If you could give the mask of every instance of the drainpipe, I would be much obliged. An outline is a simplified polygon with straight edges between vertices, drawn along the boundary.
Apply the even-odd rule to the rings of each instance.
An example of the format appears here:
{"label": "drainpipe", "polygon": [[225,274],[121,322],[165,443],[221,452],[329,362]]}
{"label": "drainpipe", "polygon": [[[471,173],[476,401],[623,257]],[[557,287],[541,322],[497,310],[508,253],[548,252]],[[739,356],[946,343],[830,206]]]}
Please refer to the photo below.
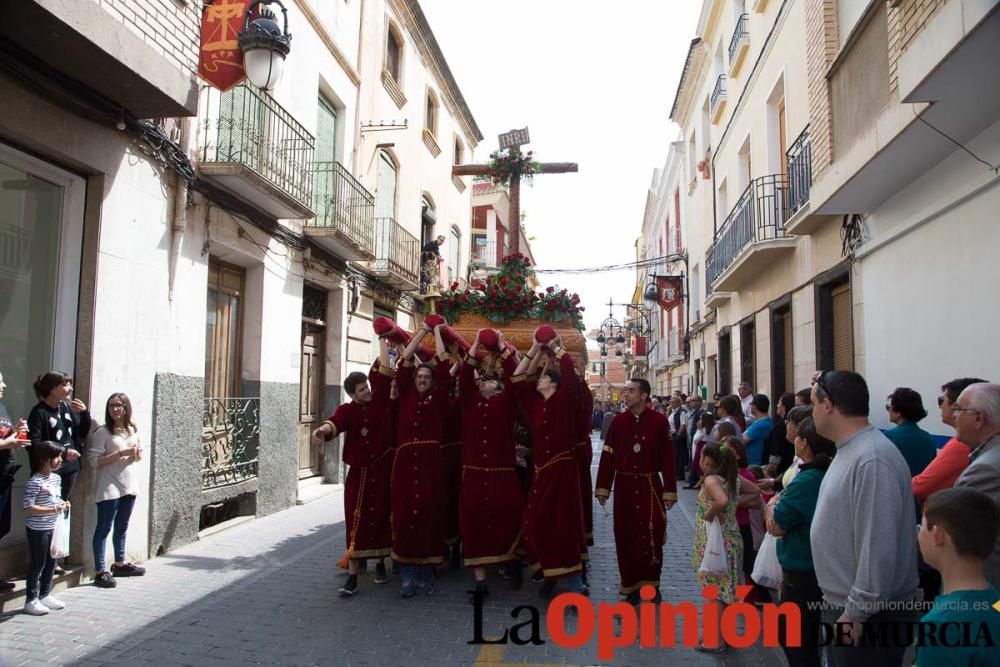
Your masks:
{"label": "drainpipe", "polygon": [[[174,196],[171,229],[171,243],[168,261],[168,300],[172,303],[174,298],[175,282],[183,238],[187,223],[187,199],[188,189],[185,179],[178,173],[174,171]],[[190,154],[192,118],[181,118],[179,144],[184,155]]]}
{"label": "drainpipe", "polygon": [[[351,171],[361,180],[359,156],[361,137],[361,92],[363,81],[357,85],[356,93],[354,139],[352,153],[352,160]],[[359,79],[363,79],[363,71],[362,62],[364,55],[364,48],[366,0],[361,0],[359,10],[360,17],[359,22],[358,49],[356,68]]]}

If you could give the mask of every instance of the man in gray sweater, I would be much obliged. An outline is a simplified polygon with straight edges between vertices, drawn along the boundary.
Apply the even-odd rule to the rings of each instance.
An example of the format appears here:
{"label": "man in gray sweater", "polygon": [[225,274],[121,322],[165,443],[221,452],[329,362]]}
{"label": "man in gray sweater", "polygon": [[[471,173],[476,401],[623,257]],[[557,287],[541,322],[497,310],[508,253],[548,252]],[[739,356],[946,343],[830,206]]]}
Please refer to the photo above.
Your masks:
{"label": "man in gray sweater", "polygon": [[[956,481],[955,486],[970,487],[986,494],[1000,507],[1000,385],[989,383],[976,383],[966,388],[951,407],[958,439],[970,448],[970,463]],[[998,538],[993,553],[984,563],[984,573],[988,581],[995,587],[1000,588],[1000,538]]]}
{"label": "man in gray sweater", "polygon": [[[811,546],[817,579],[828,607],[823,611],[823,623],[841,623],[850,636],[841,646],[833,642],[827,648],[828,663],[831,667],[877,665],[881,667],[901,665],[905,647],[864,645],[865,622],[872,624],[868,629],[872,640],[873,625],[885,622],[916,620],[906,603],[917,598],[917,527],[909,467],[897,448],[869,422],[869,392],[865,380],[857,373],[846,371],[827,371],[816,375],[812,390],[813,417],[818,433],[836,443],[837,453],[822,482],[810,534]],[[877,634],[892,637],[891,629],[883,626]]]}

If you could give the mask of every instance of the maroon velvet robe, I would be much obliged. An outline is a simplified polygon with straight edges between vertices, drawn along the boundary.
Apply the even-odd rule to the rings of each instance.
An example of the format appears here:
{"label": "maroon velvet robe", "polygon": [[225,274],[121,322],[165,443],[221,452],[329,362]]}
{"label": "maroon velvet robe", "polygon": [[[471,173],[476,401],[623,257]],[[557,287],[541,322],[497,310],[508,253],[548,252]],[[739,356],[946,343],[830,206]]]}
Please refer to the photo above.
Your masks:
{"label": "maroon velvet robe", "polygon": [[616,415],[611,422],[600,460],[595,495],[608,498],[614,486],[615,498],[613,505],[614,530],[620,577],[620,593],[632,593],[646,583],[659,588],[666,531],[666,514],[663,502],[677,500],[674,455],[668,420],[662,415],[648,408],[637,416],[630,411]]}
{"label": "maroon velvet robe", "polygon": [[[462,475],[460,517],[464,563],[468,567],[500,563],[512,560],[519,545],[523,516],[524,498],[515,468],[515,450],[514,427],[516,416],[516,405],[513,387],[509,384],[500,392],[487,399],[483,398],[474,382],[474,372],[477,362],[467,357],[460,372],[460,395],[462,402]],[[514,357],[504,360],[505,377],[510,377],[517,366]]]}
{"label": "maroon velvet robe", "polygon": [[443,507],[444,475],[441,447],[445,414],[448,407],[450,378],[446,360],[439,360],[435,368],[435,378],[433,388],[424,394],[418,394],[414,384],[415,367],[412,363],[402,362],[396,378],[399,395],[399,410],[396,454],[391,477],[392,557],[400,563],[415,565],[442,563],[445,546]]}
{"label": "maroon velvet robe", "polygon": [[580,571],[587,554],[586,539],[580,495],[579,463],[574,451],[579,433],[579,380],[571,357],[563,351],[559,356],[561,382],[554,394],[546,400],[523,375],[513,377],[517,399],[526,412],[532,440],[535,475],[525,511],[522,537],[529,565],[542,571],[546,578],[558,577]]}
{"label": "maroon velvet robe", "polygon": [[349,558],[377,558],[389,555],[391,546],[390,511],[390,479],[393,460],[394,435],[392,429],[391,409],[389,397],[393,370],[380,368],[377,361],[368,375],[373,398],[366,404],[352,402],[340,405],[327,421],[344,437],[343,461],[349,466],[344,492],[346,540]]}

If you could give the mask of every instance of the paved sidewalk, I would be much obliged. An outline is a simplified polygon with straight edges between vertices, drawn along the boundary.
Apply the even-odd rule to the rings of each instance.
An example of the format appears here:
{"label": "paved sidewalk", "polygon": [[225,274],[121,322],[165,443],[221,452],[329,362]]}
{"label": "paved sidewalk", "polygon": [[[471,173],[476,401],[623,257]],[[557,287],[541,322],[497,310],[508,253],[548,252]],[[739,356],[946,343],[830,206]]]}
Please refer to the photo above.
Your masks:
{"label": "paved sidewalk", "polygon": [[[494,636],[514,623],[509,614],[517,605],[534,605],[540,609],[544,646],[469,646],[473,634],[473,612],[466,593],[472,576],[464,572],[446,572],[434,594],[403,601],[398,595],[398,579],[379,587],[363,576],[359,595],[341,600],[335,592],[346,575],[334,565],[344,552],[343,497],[338,493],[322,500],[241,525],[149,561],[145,578],[119,579],[119,587],[108,591],[87,585],[60,593],[68,609],[36,618],[17,613],[0,616],[0,665],[176,665],[217,667],[243,665],[397,665],[598,664],[595,643],[574,651],[559,650],[549,639],[536,586],[527,582],[522,592],[510,592],[505,581],[491,575],[490,586],[493,594],[484,605],[484,634]],[[685,490],[680,504],[670,512],[663,587],[665,601],[700,600],[689,560],[695,495]],[[732,652],[721,659],[687,649],[641,649],[636,646],[617,652],[614,665],[678,664],[783,665],[776,651],[758,648]],[[617,578],[610,518],[595,504],[597,544],[591,552],[593,601],[617,601]]]}

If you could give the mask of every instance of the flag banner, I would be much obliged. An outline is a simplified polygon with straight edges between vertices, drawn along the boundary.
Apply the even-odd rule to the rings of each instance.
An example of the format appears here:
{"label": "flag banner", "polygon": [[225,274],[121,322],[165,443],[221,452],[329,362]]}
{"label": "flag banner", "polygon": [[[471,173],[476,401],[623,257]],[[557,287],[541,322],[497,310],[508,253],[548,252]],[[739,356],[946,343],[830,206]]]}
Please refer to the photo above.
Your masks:
{"label": "flag banner", "polygon": [[201,78],[214,87],[224,92],[232,88],[246,78],[242,56],[237,40],[237,35],[242,31],[247,8],[254,0],[217,0],[213,4],[205,5],[202,19],[198,74]]}
{"label": "flag banner", "polygon": [[658,276],[656,279],[658,294],[658,301],[661,307],[665,310],[669,310],[681,304],[683,295],[683,276]]}

